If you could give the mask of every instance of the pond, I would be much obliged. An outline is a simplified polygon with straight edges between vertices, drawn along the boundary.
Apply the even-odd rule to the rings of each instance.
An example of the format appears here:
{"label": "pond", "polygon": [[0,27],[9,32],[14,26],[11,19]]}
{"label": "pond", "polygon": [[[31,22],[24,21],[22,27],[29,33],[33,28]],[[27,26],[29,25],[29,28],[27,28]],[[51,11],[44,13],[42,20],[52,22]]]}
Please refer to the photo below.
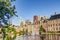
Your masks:
{"label": "pond", "polygon": [[17,37],[15,40],[60,40],[60,35],[52,34],[48,34],[50,35],[42,35],[44,36],[38,35],[32,35],[34,36],[30,35],[31,36],[26,35]]}
{"label": "pond", "polygon": [[[13,39],[9,39],[12,40],[60,40],[60,35],[56,34],[50,34],[48,35],[22,35],[17,37]],[[2,39],[4,38],[0,38],[0,40],[4,40]],[[6,38],[4,39],[5,40],[6,40]],[[9,40],[8,38],[7,40]]]}

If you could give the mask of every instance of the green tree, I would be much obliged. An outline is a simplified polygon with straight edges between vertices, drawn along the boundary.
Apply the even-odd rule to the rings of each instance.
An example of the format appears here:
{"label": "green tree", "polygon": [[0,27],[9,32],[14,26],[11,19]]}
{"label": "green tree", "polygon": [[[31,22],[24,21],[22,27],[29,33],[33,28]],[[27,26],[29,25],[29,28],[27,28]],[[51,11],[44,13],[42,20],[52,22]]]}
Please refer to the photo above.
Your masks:
{"label": "green tree", "polygon": [[17,35],[16,28],[15,30],[13,26],[10,26],[6,29],[8,29],[8,33],[12,33],[12,31],[14,36],[13,39],[16,38],[16,33]]}
{"label": "green tree", "polygon": [[[8,39],[12,40],[10,39],[12,39],[11,36],[9,36],[10,33],[11,35],[12,31],[14,36],[13,39],[16,38],[16,33],[17,33],[13,26],[10,26],[10,25],[6,28],[2,28],[3,38],[3,40],[5,40],[5,38]],[[9,33],[9,34],[8,35],[8,33]]]}
{"label": "green tree", "polygon": [[41,24],[39,32],[41,33],[42,32],[46,32],[42,25]]}
{"label": "green tree", "polygon": [[24,34],[28,34],[28,30],[27,28],[24,32]]}
{"label": "green tree", "polygon": [[5,40],[6,35],[6,31],[5,30],[7,29],[3,28],[2,27],[3,38],[3,40]]}
{"label": "green tree", "polygon": [[[8,20],[15,15],[17,16],[15,13],[17,12],[15,11],[15,5],[12,5],[12,2],[16,0],[0,0],[0,26],[3,26],[3,24],[6,24],[4,26],[7,25],[7,28],[2,28],[2,33],[3,33],[3,40],[5,40],[5,37],[6,37],[6,32],[10,32],[13,31],[11,29],[14,29],[13,28],[8,26]],[[2,23],[4,23],[2,24]],[[14,32],[15,32],[15,31]]]}
{"label": "green tree", "polygon": [[15,5],[12,5],[11,1],[12,2],[16,0],[0,0],[0,27],[2,25],[2,21],[5,25],[8,25],[8,19],[9,19],[13,16],[15,15],[18,16],[14,13],[16,13],[15,9]]}

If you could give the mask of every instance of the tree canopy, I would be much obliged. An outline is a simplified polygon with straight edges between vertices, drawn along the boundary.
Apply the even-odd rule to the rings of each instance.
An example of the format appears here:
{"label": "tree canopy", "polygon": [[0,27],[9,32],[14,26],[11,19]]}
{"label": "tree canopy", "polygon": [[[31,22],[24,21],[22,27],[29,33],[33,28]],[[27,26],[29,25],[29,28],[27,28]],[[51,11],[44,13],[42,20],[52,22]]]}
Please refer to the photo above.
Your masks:
{"label": "tree canopy", "polygon": [[39,32],[40,31],[41,32],[45,32],[45,30],[41,24]]}
{"label": "tree canopy", "polygon": [[[8,21],[12,16],[16,15],[15,6],[16,5],[12,5],[12,2],[16,0],[0,0],[0,27],[1,25],[6,24],[4,25],[8,25]],[[2,24],[2,23],[3,23],[3,24]]]}

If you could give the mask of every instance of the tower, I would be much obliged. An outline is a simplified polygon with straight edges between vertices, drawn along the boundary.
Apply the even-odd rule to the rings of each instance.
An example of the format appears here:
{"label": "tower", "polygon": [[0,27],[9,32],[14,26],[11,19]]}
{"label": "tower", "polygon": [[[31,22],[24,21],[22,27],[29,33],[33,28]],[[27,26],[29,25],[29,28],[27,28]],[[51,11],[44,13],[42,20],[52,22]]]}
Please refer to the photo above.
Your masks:
{"label": "tower", "polygon": [[33,21],[34,25],[38,20],[38,16],[34,16]]}

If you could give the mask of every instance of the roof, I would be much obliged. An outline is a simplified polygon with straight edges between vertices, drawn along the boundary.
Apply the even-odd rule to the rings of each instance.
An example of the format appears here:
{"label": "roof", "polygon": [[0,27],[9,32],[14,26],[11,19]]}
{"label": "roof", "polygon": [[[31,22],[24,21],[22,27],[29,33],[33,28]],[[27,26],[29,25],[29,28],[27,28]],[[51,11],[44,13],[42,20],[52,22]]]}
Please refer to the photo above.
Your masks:
{"label": "roof", "polygon": [[56,15],[52,15],[49,20],[58,19],[60,19],[60,14],[54,14]]}

